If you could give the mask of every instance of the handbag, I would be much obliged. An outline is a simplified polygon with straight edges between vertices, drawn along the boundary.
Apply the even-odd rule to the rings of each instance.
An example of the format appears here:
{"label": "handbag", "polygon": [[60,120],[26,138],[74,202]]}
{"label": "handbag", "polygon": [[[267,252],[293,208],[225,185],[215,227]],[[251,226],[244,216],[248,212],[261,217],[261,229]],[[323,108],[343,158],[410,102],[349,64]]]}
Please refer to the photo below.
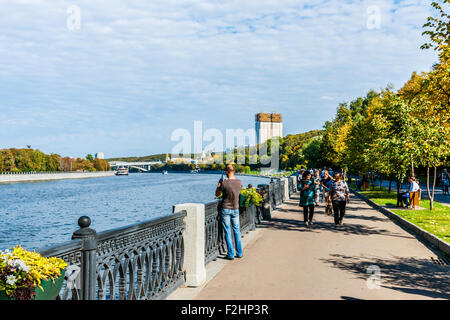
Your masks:
{"label": "handbag", "polygon": [[331,216],[332,214],[332,208],[331,204],[327,204],[326,209],[325,207],[325,211],[326,215]]}

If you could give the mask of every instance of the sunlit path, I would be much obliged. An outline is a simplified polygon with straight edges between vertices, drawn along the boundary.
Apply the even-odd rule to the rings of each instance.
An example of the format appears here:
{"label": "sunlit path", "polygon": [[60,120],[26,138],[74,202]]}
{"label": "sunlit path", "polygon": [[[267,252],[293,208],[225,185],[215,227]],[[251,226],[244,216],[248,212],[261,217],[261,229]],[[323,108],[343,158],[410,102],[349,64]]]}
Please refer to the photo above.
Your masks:
{"label": "sunlit path", "polygon": [[[301,208],[297,206],[298,196],[285,203],[273,221],[263,226],[264,230],[245,249],[243,259],[229,262],[215,278],[206,285],[196,298],[202,299],[411,299],[450,298],[450,267],[437,265],[433,261],[437,256],[413,236],[358,198],[352,196],[344,221],[344,226],[334,226],[333,218],[325,215],[323,206],[318,207],[314,225],[308,228],[304,227]],[[369,289],[371,283],[367,281],[372,274],[367,273],[369,266],[373,270],[380,268],[381,286],[377,289]]]}

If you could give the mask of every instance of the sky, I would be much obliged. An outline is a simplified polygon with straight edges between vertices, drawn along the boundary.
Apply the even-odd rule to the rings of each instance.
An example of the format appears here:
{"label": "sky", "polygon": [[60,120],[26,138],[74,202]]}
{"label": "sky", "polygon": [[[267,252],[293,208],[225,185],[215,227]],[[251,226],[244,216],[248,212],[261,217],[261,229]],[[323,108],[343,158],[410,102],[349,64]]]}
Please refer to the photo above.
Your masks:
{"label": "sky", "polygon": [[0,0],[0,148],[32,146],[44,152],[76,157],[103,152],[106,158],[125,156],[139,156],[169,152],[177,142],[171,141],[171,135],[177,128],[193,131],[194,121],[202,121],[204,130],[215,128],[225,133],[226,129],[254,129],[255,113],[276,111],[283,115],[284,134],[294,134],[322,128],[324,122],[333,118],[338,104],[363,96],[371,89],[379,90],[391,83],[398,90],[414,71],[428,71],[437,60],[435,52],[419,48],[427,39],[421,35],[426,18],[433,14],[429,1],[411,0],[336,1],[332,0],[122,0],[59,1],[29,0]]}

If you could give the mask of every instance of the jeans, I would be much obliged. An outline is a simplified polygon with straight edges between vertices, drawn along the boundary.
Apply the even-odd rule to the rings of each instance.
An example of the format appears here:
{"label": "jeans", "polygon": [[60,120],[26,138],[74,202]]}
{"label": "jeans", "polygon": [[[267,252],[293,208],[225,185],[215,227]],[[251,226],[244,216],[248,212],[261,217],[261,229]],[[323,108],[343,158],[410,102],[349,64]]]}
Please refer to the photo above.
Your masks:
{"label": "jeans", "polygon": [[333,200],[332,203],[333,210],[334,214],[334,218],[335,222],[336,225],[342,222],[343,218],[345,214],[346,205],[346,201],[337,201]]}
{"label": "jeans", "polygon": [[309,205],[307,206],[303,206],[304,221],[305,223],[309,221],[310,222],[312,222],[314,213],[314,205]]}
{"label": "jeans", "polygon": [[227,254],[228,258],[234,258],[235,255],[233,243],[232,234],[233,232],[235,242],[236,250],[236,254],[238,257],[242,257],[243,253],[241,239],[240,225],[239,216],[239,209],[234,210],[230,209],[222,209],[222,225],[225,232],[225,238],[227,246]]}
{"label": "jeans", "polygon": [[402,198],[402,202],[404,202],[406,206],[409,206],[409,193],[405,193],[401,195]]}

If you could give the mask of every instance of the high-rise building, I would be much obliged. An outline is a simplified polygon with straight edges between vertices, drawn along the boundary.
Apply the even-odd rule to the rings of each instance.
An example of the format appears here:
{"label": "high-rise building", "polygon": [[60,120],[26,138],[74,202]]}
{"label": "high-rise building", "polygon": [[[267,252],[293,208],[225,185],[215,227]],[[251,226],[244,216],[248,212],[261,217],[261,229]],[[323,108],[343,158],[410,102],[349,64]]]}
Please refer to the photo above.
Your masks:
{"label": "high-rise building", "polygon": [[255,128],[256,132],[257,144],[260,144],[274,137],[283,137],[283,127],[282,118],[281,114],[273,113],[272,114],[268,113],[257,113],[255,119]]}

